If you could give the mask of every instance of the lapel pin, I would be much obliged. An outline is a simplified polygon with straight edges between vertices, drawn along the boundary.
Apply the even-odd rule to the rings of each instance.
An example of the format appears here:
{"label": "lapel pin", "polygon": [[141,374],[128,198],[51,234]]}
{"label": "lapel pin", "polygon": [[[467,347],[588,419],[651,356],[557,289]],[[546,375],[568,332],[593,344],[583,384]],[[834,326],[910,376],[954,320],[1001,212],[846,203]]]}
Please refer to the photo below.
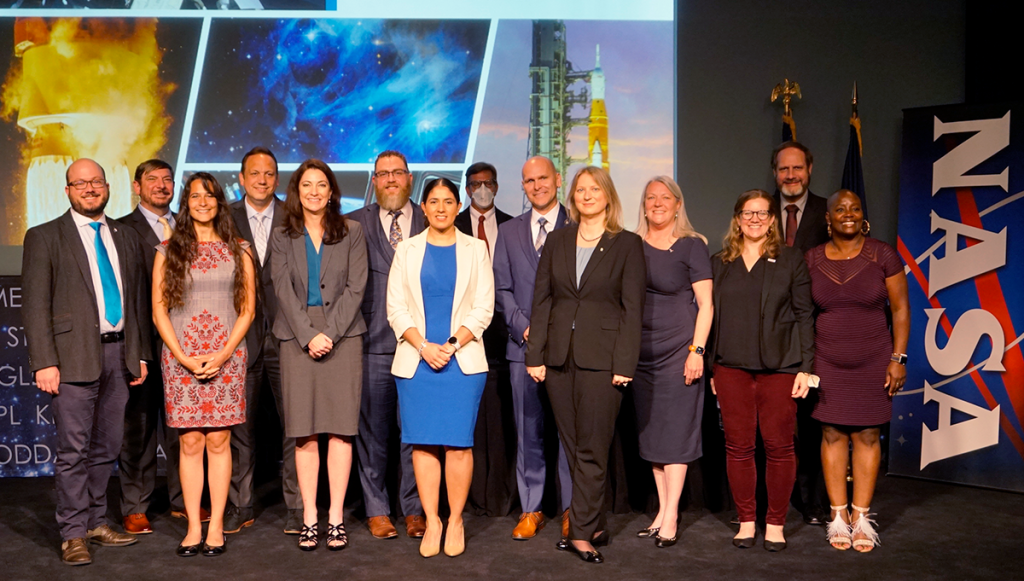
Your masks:
{"label": "lapel pin", "polygon": [[772,258],[768,258],[767,261],[770,263],[775,263],[776,261],[776,260]]}

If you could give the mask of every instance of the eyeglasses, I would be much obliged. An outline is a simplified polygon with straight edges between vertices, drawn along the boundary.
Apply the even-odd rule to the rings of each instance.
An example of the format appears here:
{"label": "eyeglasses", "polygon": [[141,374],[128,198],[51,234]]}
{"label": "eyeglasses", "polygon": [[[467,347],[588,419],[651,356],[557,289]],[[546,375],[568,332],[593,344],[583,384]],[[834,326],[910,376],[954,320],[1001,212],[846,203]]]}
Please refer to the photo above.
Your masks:
{"label": "eyeglasses", "polygon": [[755,215],[762,220],[766,220],[770,216],[770,212],[766,210],[754,211],[744,210],[739,213],[739,215],[742,219],[748,221],[752,219]]}
{"label": "eyeglasses", "polygon": [[484,185],[488,186],[492,191],[497,185],[496,180],[490,179],[491,180],[475,181],[470,181],[468,184],[469,189],[475,190]]}
{"label": "eyeglasses", "polygon": [[394,170],[383,170],[374,172],[374,176],[379,179],[387,179],[390,175],[400,179],[404,177],[410,173],[407,169],[396,169]]}
{"label": "eyeglasses", "polygon": [[102,188],[106,186],[106,182],[105,179],[99,178],[89,180],[79,180],[66,184],[70,187],[72,187],[77,190],[83,190],[86,188],[87,184],[91,184],[94,188]]}

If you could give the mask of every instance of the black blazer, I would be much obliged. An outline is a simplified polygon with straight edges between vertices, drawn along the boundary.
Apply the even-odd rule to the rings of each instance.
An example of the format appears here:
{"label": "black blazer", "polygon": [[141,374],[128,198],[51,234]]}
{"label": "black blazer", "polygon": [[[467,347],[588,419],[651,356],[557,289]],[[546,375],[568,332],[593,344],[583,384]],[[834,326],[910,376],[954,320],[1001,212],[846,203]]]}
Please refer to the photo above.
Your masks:
{"label": "black blazer", "polygon": [[[160,244],[160,240],[137,205],[133,212],[117,220],[121,224],[135,231],[142,244],[146,267],[144,275],[145,296],[151,307],[151,291],[153,268],[157,246]],[[146,358],[155,362],[159,361],[161,348],[163,344],[155,324],[148,324],[151,331],[151,341],[153,349],[153,356]]]}
{"label": "black blazer", "polygon": [[273,255],[271,244],[272,232],[283,225],[285,220],[284,204],[274,196],[274,212],[267,240],[266,256],[263,264],[260,263],[246,212],[244,198],[231,204],[231,215],[240,236],[249,242],[255,269],[255,278],[259,285],[253,321],[246,334],[249,366],[255,365],[259,361],[266,336],[270,333],[278,310],[278,303],[273,286],[271,262]]}
{"label": "black blazer", "polygon": [[[29,348],[30,369],[34,371],[51,366],[58,366],[62,383],[97,381],[101,374],[102,358],[97,302],[86,252],[70,210],[57,219],[29,229],[24,239],[22,281],[23,287],[23,320]],[[125,362],[128,370],[135,377],[141,377],[140,360],[150,360],[153,354],[150,330],[150,302],[145,283],[145,258],[142,244],[134,230],[121,226],[116,220],[108,219],[108,227],[117,252],[124,297]]]}
{"label": "black blazer", "polygon": [[[815,351],[813,305],[809,272],[802,252],[795,248],[783,247],[777,259],[767,259],[761,292],[760,319],[757,323],[762,362],[768,370],[797,369],[802,372],[813,373]],[[720,252],[712,256],[714,319],[707,352],[708,370],[714,365],[718,335],[722,284],[729,284],[723,277],[728,266],[722,261]],[[755,330],[751,321],[751,333]]]}
{"label": "black blazer", "polygon": [[[546,365],[558,367],[566,365],[570,354],[577,367],[592,370],[609,370],[614,374],[634,378],[640,351],[643,308],[646,294],[646,264],[641,238],[634,233],[621,232],[612,237],[605,233],[599,240],[576,288],[576,239],[579,225],[572,224],[548,234],[537,271],[526,358],[526,366]],[[574,350],[568,352],[575,322]]]}
{"label": "black blazer", "polygon": [[[794,247],[799,249],[802,255],[811,249],[830,240],[826,226],[827,200],[808,191],[808,198],[797,230]],[[777,190],[774,195],[780,214],[775,217],[781,228],[784,224],[786,215],[780,194]]]}
{"label": "black blazer", "polygon": [[[508,335],[507,327],[501,315],[492,317],[490,325],[483,331],[482,339],[489,364],[499,364],[505,360],[505,354]],[[472,222],[472,217],[468,208],[456,217],[454,224],[458,230],[469,236],[473,237]],[[495,218],[498,226],[512,219],[512,217],[495,207]],[[492,261],[497,240],[488,240],[489,249]]]}

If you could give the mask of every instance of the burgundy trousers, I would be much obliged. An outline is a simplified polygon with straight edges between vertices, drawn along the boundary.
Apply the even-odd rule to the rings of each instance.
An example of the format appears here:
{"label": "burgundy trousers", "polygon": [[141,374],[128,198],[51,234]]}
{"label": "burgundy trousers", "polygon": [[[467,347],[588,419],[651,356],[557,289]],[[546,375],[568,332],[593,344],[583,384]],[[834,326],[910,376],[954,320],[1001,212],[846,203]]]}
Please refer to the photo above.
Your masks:
{"label": "burgundy trousers", "polygon": [[794,433],[796,417],[796,404],[791,395],[794,378],[793,374],[767,372],[759,373],[716,365],[714,367],[714,383],[722,416],[727,456],[727,475],[740,522],[755,521],[757,473],[755,463],[756,436],[759,428],[764,445],[766,458],[766,484],[768,499],[767,524],[784,525],[796,474],[796,460],[794,450]]}

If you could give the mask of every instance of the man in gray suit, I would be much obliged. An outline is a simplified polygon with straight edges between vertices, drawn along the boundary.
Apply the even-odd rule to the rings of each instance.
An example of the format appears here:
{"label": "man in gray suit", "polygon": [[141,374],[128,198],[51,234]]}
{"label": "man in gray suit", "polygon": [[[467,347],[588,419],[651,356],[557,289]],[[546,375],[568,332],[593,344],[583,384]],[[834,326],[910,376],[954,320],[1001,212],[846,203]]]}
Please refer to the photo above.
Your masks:
{"label": "man in gray suit", "polygon": [[91,159],[78,159],[66,171],[66,189],[72,209],[58,218],[26,231],[23,260],[24,322],[29,348],[30,366],[39,389],[53,395],[52,406],[58,441],[55,469],[57,496],[57,516],[62,538],[62,563],[81,566],[92,562],[86,541],[105,546],[122,546],[136,543],[136,536],[115,532],[106,522],[106,489],[112,468],[121,448],[129,386],[142,385],[148,372],[144,359],[152,356],[149,301],[144,286],[145,260],[141,243],[133,231],[105,218],[104,211],[110,195],[103,169]]}
{"label": "man in gray suit", "polygon": [[[420,233],[424,227],[423,211],[410,201],[413,179],[403,154],[389,150],[378,154],[372,178],[377,202],[347,215],[362,225],[368,249],[369,274],[361,308],[369,331],[364,342],[362,399],[356,449],[369,529],[374,537],[384,539],[397,538],[397,532],[390,518],[390,502],[385,482],[389,443],[398,421],[396,384],[391,368],[397,343],[396,337],[387,320],[386,293],[388,276],[397,244],[406,237]],[[413,538],[423,538],[425,523],[412,468],[411,445],[402,445],[399,466],[399,507],[405,517],[407,534]]]}
{"label": "man in gray suit", "polygon": [[[229,495],[230,505],[225,514],[225,533],[235,533],[254,523],[253,500],[253,478],[255,459],[255,425],[261,395],[269,385],[279,417],[284,418],[278,343],[270,331],[278,308],[271,277],[270,244],[271,231],[284,224],[285,216],[283,205],[275,196],[279,181],[276,157],[268,148],[254,147],[243,156],[239,180],[244,189],[244,198],[232,204],[232,217],[241,236],[250,243],[256,258],[256,275],[259,285],[255,316],[246,336],[249,361],[246,378],[246,394],[247,414],[246,422],[232,428],[233,475]],[[299,494],[295,464],[295,439],[284,437],[282,443],[282,490],[287,512],[284,529],[285,534],[299,535],[302,525],[302,501]]]}

